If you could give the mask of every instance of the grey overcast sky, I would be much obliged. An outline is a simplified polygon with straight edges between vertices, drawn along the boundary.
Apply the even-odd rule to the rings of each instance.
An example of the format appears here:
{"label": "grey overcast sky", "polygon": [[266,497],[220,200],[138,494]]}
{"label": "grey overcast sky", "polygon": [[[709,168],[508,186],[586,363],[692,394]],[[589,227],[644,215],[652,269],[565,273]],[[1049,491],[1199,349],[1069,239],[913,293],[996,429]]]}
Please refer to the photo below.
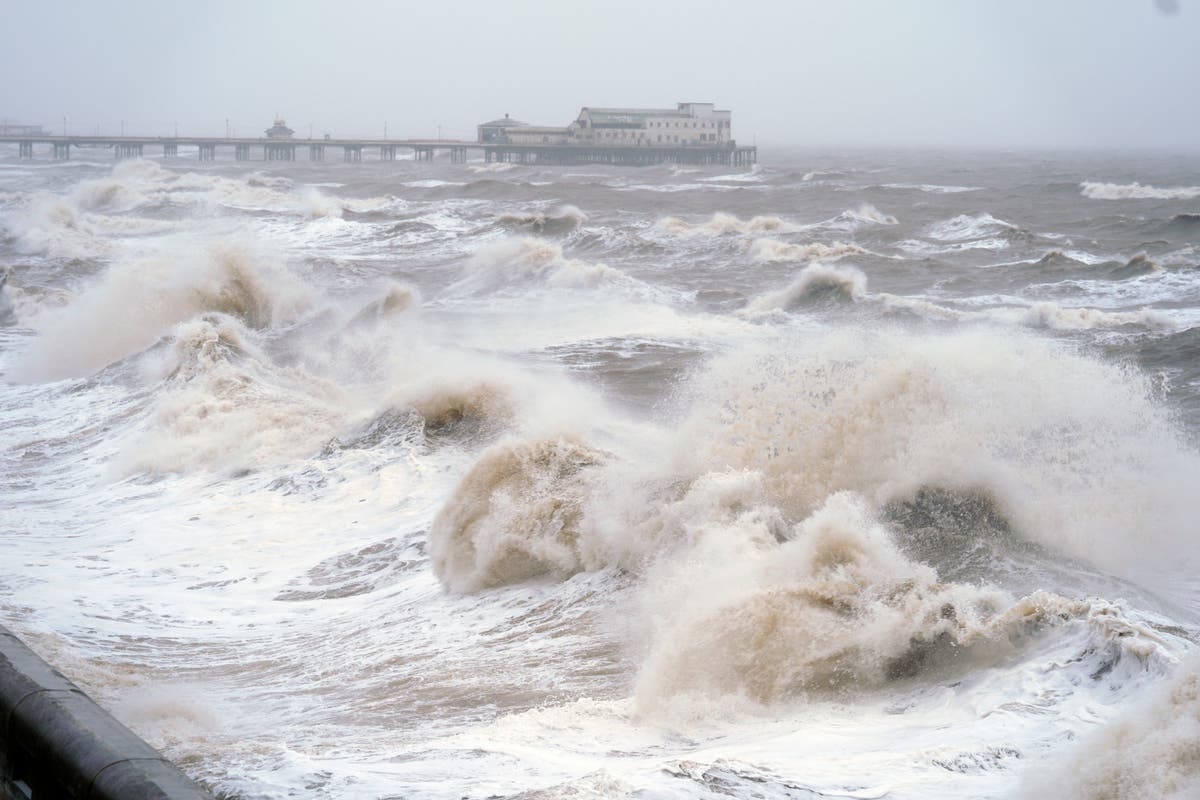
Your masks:
{"label": "grey overcast sky", "polygon": [[1195,150],[1200,142],[1200,0],[687,0],[425,0],[421,2],[273,0],[123,0],[47,2],[4,0],[0,19],[1,117],[80,132],[170,133],[222,134],[227,120],[239,136],[260,135],[277,112],[298,134],[370,135],[431,136],[474,138],[474,124],[506,114],[540,124],[567,124],[582,106],[672,106],[678,101],[712,101],[733,111],[734,134],[742,142],[811,144],[992,147],[1139,147]]}

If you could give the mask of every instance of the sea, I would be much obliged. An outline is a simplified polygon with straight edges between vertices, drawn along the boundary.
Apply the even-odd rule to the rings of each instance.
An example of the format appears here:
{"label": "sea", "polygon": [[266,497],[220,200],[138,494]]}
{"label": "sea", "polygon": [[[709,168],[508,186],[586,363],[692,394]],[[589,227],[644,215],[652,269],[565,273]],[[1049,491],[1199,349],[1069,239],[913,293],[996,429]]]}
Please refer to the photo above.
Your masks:
{"label": "sea", "polygon": [[1170,153],[870,150],[764,147],[754,168],[398,162],[199,162],[194,151],[116,162],[110,150],[77,148],[66,162],[1,146],[0,178],[0,621],[219,798],[605,799],[632,798],[1198,798],[1200,786],[1200,156]]}

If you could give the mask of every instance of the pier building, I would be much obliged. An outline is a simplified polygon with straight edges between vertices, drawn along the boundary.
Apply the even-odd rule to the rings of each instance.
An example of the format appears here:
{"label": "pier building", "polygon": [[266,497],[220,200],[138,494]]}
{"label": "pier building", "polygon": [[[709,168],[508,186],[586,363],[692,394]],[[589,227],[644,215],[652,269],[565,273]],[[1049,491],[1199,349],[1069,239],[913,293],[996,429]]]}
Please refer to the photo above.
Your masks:
{"label": "pier building", "polygon": [[732,116],[730,110],[717,110],[714,103],[682,102],[671,108],[619,108],[583,107],[574,121],[564,127],[538,126],[515,120],[506,114],[505,118],[478,126],[479,143],[489,145],[485,152],[485,160],[514,161],[518,163],[587,163],[650,164],[663,162],[742,165],[756,163],[756,147],[738,147],[732,135]]}
{"label": "pier building", "polygon": [[488,143],[508,140],[508,136],[513,133],[516,128],[528,127],[528,123],[513,119],[506,113],[504,118],[481,124],[477,126],[477,135],[479,143]]}
{"label": "pier building", "polygon": [[266,137],[270,139],[292,139],[294,130],[286,126],[285,120],[278,116],[274,121],[273,126],[265,131]]}
{"label": "pier building", "polygon": [[601,145],[674,146],[706,146],[723,145],[732,142],[731,125],[731,112],[727,110],[716,110],[713,103],[679,103],[675,109],[597,108],[584,107],[571,127],[578,142]]}

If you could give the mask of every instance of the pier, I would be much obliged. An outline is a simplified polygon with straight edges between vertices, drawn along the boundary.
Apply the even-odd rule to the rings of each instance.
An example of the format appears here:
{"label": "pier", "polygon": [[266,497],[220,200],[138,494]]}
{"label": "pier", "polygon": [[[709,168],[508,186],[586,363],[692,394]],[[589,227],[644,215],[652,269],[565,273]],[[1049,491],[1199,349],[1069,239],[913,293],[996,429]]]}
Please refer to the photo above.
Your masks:
{"label": "pier", "polygon": [[34,159],[38,151],[55,160],[67,160],[82,150],[107,150],[113,159],[139,158],[157,153],[166,158],[181,158],[180,148],[195,148],[197,161],[214,162],[219,152],[229,153],[237,161],[295,162],[298,153],[306,151],[310,162],[324,162],[327,149],[341,150],[345,163],[364,162],[364,151],[373,154],[378,161],[396,161],[398,151],[411,151],[413,160],[432,161],[440,154],[446,155],[451,163],[465,163],[471,153],[482,155],[484,162],[558,165],[599,163],[637,166],[664,163],[748,166],[757,162],[757,148],[738,146],[731,142],[709,145],[512,143],[441,139],[298,139],[170,136],[164,137],[109,136],[94,135],[0,134],[0,143],[16,144],[19,159]]}

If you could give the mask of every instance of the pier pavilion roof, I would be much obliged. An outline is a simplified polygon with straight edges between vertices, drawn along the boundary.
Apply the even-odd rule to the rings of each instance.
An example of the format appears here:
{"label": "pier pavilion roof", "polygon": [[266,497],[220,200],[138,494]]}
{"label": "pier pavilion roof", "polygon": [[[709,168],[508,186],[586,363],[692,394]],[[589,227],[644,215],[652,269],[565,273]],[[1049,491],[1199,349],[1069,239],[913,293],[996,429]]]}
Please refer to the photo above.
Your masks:
{"label": "pier pavilion roof", "polygon": [[481,123],[480,127],[525,127],[530,124],[513,118],[506,114],[504,118],[488,122]]}

